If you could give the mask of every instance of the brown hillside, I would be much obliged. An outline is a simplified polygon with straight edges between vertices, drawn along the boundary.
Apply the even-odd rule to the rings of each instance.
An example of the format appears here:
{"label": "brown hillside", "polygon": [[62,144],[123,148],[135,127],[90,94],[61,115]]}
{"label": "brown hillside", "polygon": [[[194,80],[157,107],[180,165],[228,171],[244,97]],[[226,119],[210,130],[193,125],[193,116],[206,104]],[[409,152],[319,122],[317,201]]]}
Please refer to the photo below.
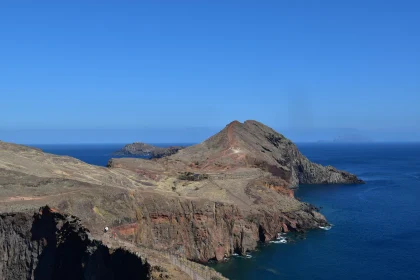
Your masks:
{"label": "brown hillside", "polygon": [[[78,216],[95,237],[106,242],[112,232],[121,243],[128,242],[144,251],[151,250],[170,252],[194,260],[207,261],[213,258],[220,260],[234,252],[244,253],[255,248],[258,241],[268,241],[276,237],[278,232],[301,231],[326,225],[326,219],[310,205],[296,200],[290,187],[302,183],[360,183],[356,176],[342,171],[312,163],[300,153],[293,143],[280,134],[256,121],[247,121],[243,123],[232,122],[219,133],[200,144],[186,148],[171,156],[152,160],[125,158],[111,160],[108,168],[90,165],[70,157],[56,156],[28,147],[0,142],[0,212],[7,212],[35,210],[47,204],[59,211]],[[148,259],[160,260],[160,264],[171,267],[166,258],[160,258],[158,252]],[[106,235],[103,230],[106,225],[111,229]]]}

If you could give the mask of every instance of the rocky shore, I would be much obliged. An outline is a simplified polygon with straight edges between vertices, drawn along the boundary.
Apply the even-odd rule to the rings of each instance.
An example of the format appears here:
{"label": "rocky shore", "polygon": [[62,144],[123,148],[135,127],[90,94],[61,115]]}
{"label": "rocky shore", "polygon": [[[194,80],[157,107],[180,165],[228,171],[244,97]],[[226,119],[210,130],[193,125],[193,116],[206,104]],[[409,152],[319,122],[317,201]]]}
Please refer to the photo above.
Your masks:
{"label": "rocky shore", "polygon": [[[120,158],[110,160],[108,168],[90,165],[70,157],[56,156],[28,147],[0,142],[0,213],[37,211],[41,206],[48,205],[60,212],[77,216],[89,230],[91,237],[104,242],[111,237],[122,244],[131,244],[140,251],[153,250],[147,261],[164,268],[171,279],[189,279],[182,270],[173,267],[169,259],[157,252],[162,252],[204,263],[213,259],[219,261],[235,253],[243,254],[256,248],[258,243],[272,241],[280,232],[301,231],[328,226],[327,220],[316,208],[294,198],[293,188],[301,184],[357,184],[363,182],[354,175],[334,168],[313,163],[303,156],[291,141],[263,124],[253,121],[242,123],[235,121],[226,126],[223,130],[200,144],[185,148],[172,155],[156,159]],[[11,269],[10,259],[0,259],[0,267],[4,270]],[[11,227],[3,226],[2,236],[11,235]],[[33,226],[26,217],[26,232]],[[32,274],[35,268],[18,268]],[[32,253],[20,248],[17,255]],[[12,215],[23,214],[0,214],[7,220]],[[109,228],[109,233],[103,234],[104,227]],[[142,261],[145,271],[147,265]]]}

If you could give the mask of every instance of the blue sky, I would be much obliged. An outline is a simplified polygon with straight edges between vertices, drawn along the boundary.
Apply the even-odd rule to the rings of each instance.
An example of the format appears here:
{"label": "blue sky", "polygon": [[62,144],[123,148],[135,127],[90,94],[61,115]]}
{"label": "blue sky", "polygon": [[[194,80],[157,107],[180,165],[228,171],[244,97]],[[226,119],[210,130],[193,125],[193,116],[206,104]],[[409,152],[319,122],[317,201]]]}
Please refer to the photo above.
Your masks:
{"label": "blue sky", "polygon": [[[6,141],[47,143],[70,141],[62,135],[73,135],[71,142],[128,142],[133,141],[170,142],[174,141],[195,142],[233,120],[256,119],[298,140],[328,139],[343,130],[358,131],[380,141],[420,140],[420,2],[415,0],[309,1],[23,1],[1,1],[0,6],[0,139]],[[172,135],[162,141],[165,131]]]}

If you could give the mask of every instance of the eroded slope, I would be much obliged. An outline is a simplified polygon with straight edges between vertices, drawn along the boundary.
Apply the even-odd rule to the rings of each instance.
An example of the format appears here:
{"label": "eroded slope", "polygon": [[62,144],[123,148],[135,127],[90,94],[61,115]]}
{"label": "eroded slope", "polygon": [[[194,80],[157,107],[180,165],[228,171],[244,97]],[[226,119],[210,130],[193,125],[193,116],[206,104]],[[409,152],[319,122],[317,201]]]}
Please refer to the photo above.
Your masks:
{"label": "eroded slope", "polygon": [[[184,149],[169,157],[153,160],[131,159],[113,159],[107,168],[90,165],[69,157],[62,157],[44,153],[41,150],[0,142],[0,212],[32,210],[47,204],[59,210],[78,216],[91,231],[92,235],[105,241],[114,239],[165,252],[205,262],[213,258],[220,259],[235,252],[244,253],[255,248],[259,241],[267,241],[275,238],[278,232],[301,231],[327,225],[326,219],[313,207],[295,199],[289,187],[301,183],[351,183],[360,182],[354,175],[312,163],[302,156],[293,143],[263,125],[253,121],[243,123],[233,122],[218,134],[198,145]],[[109,233],[102,233],[105,226],[110,228]]]}

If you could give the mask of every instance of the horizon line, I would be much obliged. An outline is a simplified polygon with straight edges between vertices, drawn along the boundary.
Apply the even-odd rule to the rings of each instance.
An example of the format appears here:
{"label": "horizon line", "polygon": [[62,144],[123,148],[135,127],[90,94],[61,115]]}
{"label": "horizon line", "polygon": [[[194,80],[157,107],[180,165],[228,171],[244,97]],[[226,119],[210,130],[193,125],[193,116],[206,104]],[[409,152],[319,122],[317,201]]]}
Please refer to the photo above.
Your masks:
{"label": "horizon line", "polygon": [[[46,142],[40,143],[18,142],[0,141],[1,142],[14,144],[27,145],[126,145],[135,143],[158,144],[156,145],[167,144],[171,144],[195,145],[201,143],[206,140],[198,142],[153,142],[155,141],[147,142],[134,142],[130,141],[126,142]],[[340,145],[347,144],[353,145],[362,144],[406,144],[419,143],[420,145],[420,140],[415,140],[393,141],[373,141],[367,142],[369,141],[363,142],[339,142],[329,141],[325,142],[313,141],[303,141],[292,141],[293,143],[298,144],[317,144],[321,145],[328,144]]]}

